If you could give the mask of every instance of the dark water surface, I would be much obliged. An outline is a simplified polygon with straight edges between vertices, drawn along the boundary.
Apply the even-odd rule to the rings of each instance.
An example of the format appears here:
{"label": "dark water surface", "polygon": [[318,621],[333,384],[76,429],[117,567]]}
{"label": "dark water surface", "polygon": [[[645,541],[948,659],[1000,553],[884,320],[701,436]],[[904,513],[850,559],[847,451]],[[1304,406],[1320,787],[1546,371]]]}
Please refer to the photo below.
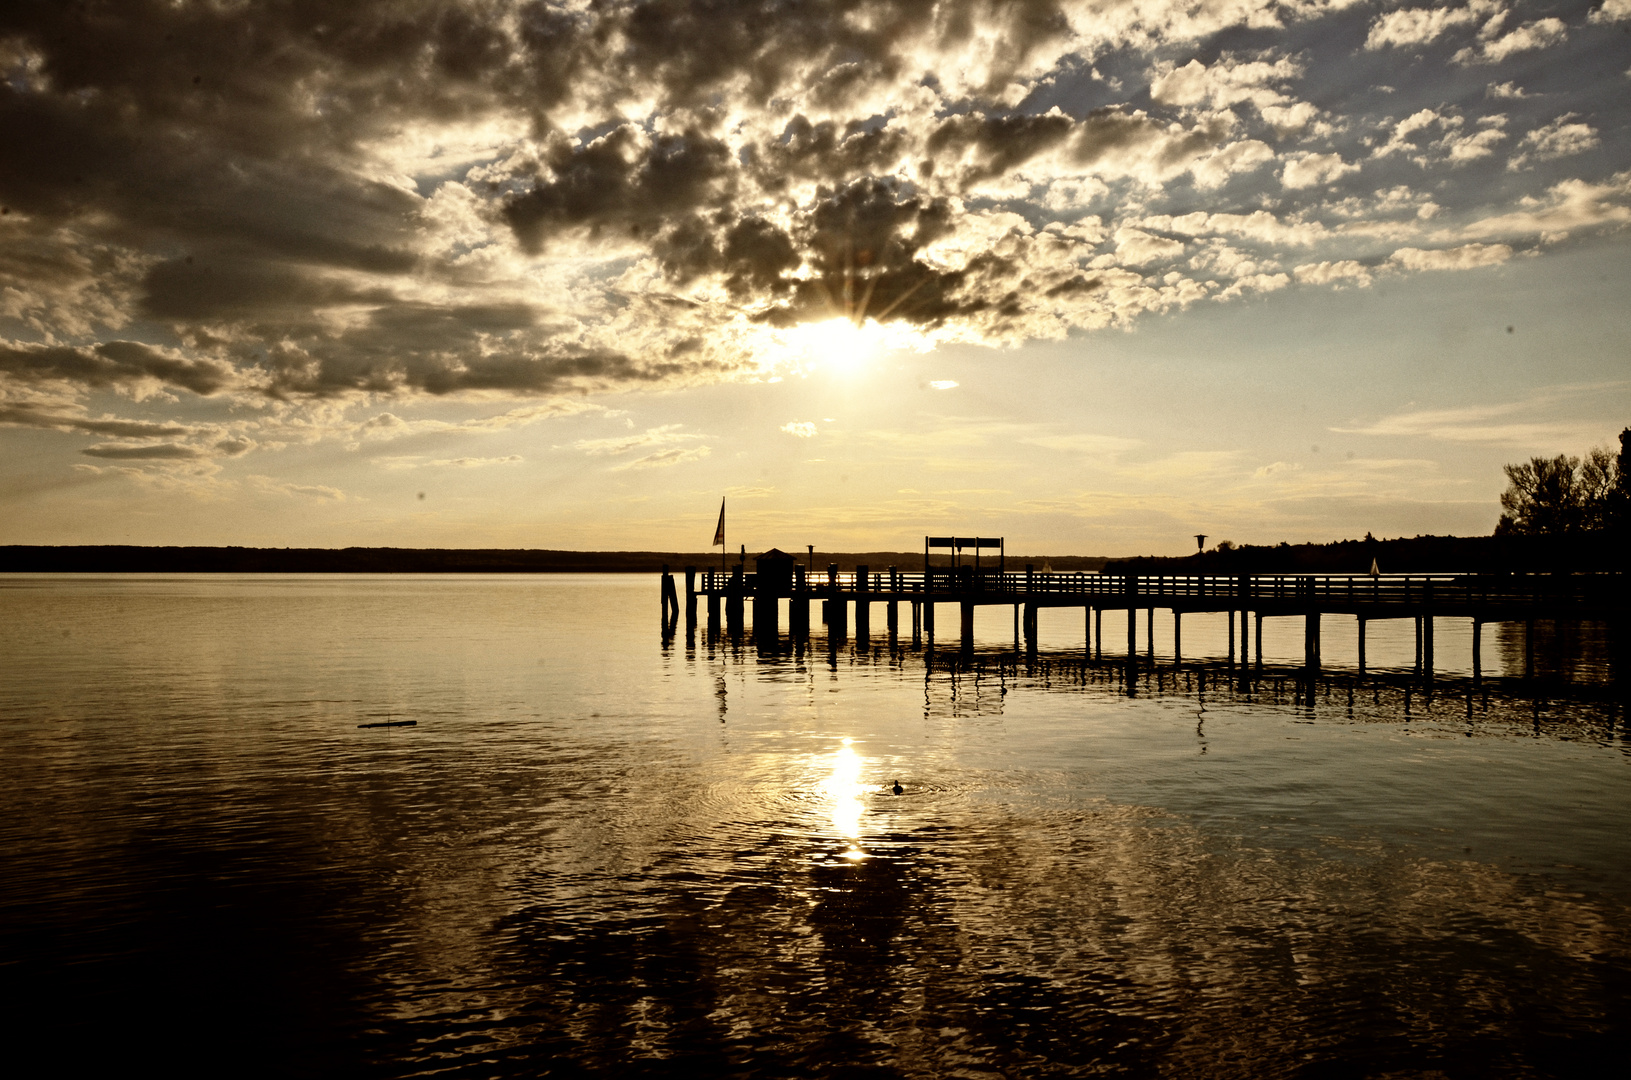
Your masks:
{"label": "dark water surface", "polygon": [[[1272,678],[1247,690],[1194,672],[1144,679],[1135,698],[1109,669],[1077,665],[1082,629],[1045,612],[1043,660],[1029,669],[999,654],[1008,624],[990,618],[974,669],[887,647],[762,657],[749,647],[660,645],[657,582],[650,577],[66,577],[0,575],[0,983],[13,1058],[52,1061],[51,1072],[155,1066],[169,1074],[386,1076],[763,1075],[1313,1077],[1618,1075],[1631,1022],[1631,744],[1615,705],[1467,691],[1452,678],[1429,696],[1399,680],[1329,679],[1309,702]],[[1185,619],[1185,655],[1221,654],[1223,626]],[[1373,626],[1372,661],[1405,664],[1404,631]],[[1490,630],[1485,662],[1522,666],[1521,643]],[[1452,669],[1465,654],[1446,623],[1437,650]],[[1599,647],[1574,646],[1557,664],[1591,667]],[[413,728],[357,729],[386,718],[417,720]],[[1324,651],[1339,664],[1342,633],[1333,628]]]}

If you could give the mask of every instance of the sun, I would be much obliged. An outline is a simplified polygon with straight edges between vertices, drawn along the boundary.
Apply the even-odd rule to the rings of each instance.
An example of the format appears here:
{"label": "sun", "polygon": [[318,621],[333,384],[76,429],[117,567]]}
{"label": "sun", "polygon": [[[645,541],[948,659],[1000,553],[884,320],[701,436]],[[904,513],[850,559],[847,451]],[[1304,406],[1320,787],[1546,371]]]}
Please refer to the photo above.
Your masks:
{"label": "sun", "polygon": [[927,351],[933,347],[917,330],[891,324],[886,325],[870,319],[860,320],[839,316],[820,321],[804,323],[783,332],[781,344],[787,359],[798,366],[848,377],[860,375],[870,369],[886,353],[898,351]]}

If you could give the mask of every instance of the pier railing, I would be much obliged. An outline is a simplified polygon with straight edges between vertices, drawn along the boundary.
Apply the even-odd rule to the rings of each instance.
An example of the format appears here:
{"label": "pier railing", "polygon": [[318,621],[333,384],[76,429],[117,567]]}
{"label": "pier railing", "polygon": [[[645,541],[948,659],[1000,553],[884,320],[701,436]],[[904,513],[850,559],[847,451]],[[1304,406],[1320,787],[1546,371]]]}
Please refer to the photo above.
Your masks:
{"label": "pier railing", "polygon": [[[815,599],[930,600],[939,602],[1077,604],[1099,601],[1113,607],[1137,606],[1358,611],[1366,609],[1428,607],[1441,611],[1499,609],[1614,609],[1624,601],[1622,573],[1338,574],[1164,575],[1120,575],[978,570],[964,567],[915,570],[820,571],[789,587],[782,583],[779,595],[805,595]],[[738,578],[713,570],[702,573],[698,593],[728,595],[737,587],[745,597],[757,595],[760,575],[747,571]]]}

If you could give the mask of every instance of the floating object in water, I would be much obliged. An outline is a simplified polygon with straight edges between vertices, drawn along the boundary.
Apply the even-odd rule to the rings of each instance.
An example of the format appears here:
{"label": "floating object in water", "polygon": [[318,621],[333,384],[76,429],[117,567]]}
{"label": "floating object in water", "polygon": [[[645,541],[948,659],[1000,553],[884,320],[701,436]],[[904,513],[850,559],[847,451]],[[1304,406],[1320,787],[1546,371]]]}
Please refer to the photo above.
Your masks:
{"label": "floating object in water", "polygon": [[892,789],[893,794],[898,796],[904,794],[904,788],[899,784],[898,779],[894,781]]}
{"label": "floating object in water", "polygon": [[360,729],[416,726],[417,720],[388,720],[381,722],[364,723],[356,726]]}

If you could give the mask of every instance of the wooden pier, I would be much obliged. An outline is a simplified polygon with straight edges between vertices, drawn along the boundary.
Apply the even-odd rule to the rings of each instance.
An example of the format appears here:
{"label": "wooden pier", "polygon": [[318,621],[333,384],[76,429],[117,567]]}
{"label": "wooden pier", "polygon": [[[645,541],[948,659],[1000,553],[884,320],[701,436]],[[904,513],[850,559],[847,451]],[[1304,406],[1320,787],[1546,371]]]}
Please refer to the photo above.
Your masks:
{"label": "wooden pier", "polygon": [[[1082,609],[1088,658],[1103,660],[1106,652],[1106,612],[1125,615],[1125,647],[1110,646],[1111,657],[1139,656],[1139,611],[1144,611],[1144,646],[1152,652],[1155,611],[1171,612],[1176,664],[1182,665],[1182,618],[1190,612],[1228,613],[1228,662],[1243,665],[1262,663],[1262,623],[1265,618],[1301,618],[1304,629],[1304,666],[1314,672],[1320,668],[1322,615],[1350,615],[1356,617],[1358,667],[1364,672],[1366,623],[1386,618],[1415,621],[1417,671],[1434,670],[1434,618],[1465,618],[1472,622],[1472,667],[1476,678],[1481,671],[1482,625],[1489,622],[1524,622],[1527,674],[1533,671],[1533,627],[1535,620],[1622,620],[1626,610],[1623,573],[1524,574],[1172,575],[1057,573],[968,565],[914,569],[859,567],[843,573],[833,564],[814,574],[782,552],[770,552],[750,572],[742,563],[725,571],[686,567],[684,609],[666,566],[663,577],[663,627],[672,634],[683,614],[688,632],[698,627],[697,598],[704,598],[709,632],[743,635],[745,609],[752,604],[752,634],[762,647],[781,640],[780,603],[787,600],[791,639],[808,639],[811,604],[822,603],[829,643],[843,642],[852,628],[858,645],[870,640],[873,606],[882,604],[888,636],[935,648],[937,608],[952,606],[958,615],[957,633],[947,636],[964,651],[972,650],[974,612],[979,606],[1008,605],[1015,610],[1015,649],[1037,650],[1037,610],[1062,607]],[[899,626],[902,606],[909,617],[908,631]],[[1107,633],[1117,635],[1114,618]]]}

